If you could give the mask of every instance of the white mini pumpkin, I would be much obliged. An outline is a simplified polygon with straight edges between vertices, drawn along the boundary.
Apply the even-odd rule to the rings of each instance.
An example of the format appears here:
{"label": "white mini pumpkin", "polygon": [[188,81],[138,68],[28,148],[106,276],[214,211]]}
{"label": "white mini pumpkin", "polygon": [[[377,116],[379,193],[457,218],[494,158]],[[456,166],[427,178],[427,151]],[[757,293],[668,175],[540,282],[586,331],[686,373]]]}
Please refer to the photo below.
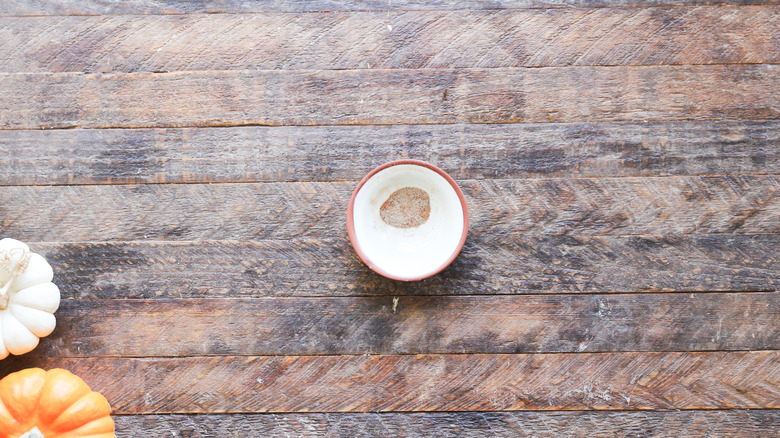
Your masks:
{"label": "white mini pumpkin", "polygon": [[53,271],[50,265],[41,255],[31,252],[26,244],[13,239],[5,238],[0,241],[0,359],[6,358],[9,354],[20,355],[33,350],[38,344],[39,338],[47,336],[54,330],[56,323],[53,313],[59,308],[60,294],[58,287],[52,281]]}

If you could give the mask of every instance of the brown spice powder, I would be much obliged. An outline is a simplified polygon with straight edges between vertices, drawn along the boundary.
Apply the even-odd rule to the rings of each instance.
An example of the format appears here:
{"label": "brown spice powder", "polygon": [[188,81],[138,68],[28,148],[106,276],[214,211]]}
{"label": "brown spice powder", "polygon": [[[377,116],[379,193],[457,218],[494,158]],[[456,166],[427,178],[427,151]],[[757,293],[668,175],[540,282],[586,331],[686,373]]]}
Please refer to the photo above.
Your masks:
{"label": "brown spice powder", "polygon": [[406,187],[393,192],[380,208],[380,216],[383,221],[389,225],[398,228],[414,228],[423,224],[428,220],[430,213],[430,199],[428,193],[418,188],[412,187]]}

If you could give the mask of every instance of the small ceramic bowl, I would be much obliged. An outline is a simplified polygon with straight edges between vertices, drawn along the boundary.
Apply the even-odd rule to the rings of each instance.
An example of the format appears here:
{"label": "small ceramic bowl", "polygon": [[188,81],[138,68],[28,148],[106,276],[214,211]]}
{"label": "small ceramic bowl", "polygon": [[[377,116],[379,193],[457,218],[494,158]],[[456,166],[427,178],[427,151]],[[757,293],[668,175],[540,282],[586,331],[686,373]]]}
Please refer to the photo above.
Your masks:
{"label": "small ceramic bowl", "polygon": [[358,256],[371,269],[388,278],[404,281],[415,281],[429,277],[441,271],[451,263],[461,250],[466,239],[469,222],[469,214],[463,194],[453,179],[442,170],[431,164],[416,160],[398,160],[379,166],[362,179],[353,193],[347,209],[347,227],[350,240]]}

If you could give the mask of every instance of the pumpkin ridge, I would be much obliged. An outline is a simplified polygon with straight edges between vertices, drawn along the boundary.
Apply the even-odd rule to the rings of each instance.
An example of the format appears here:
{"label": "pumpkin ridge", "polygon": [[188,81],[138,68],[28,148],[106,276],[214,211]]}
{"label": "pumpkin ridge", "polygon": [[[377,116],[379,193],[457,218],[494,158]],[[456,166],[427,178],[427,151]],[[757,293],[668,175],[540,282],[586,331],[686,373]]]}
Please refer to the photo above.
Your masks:
{"label": "pumpkin ridge", "polygon": [[18,428],[21,426],[18,421],[8,409],[5,405],[1,396],[0,398],[0,438],[15,438],[20,432]]}
{"label": "pumpkin ridge", "polygon": [[56,423],[57,419],[72,406],[92,391],[85,382],[67,370],[61,369],[52,369],[47,372],[46,381],[41,391],[41,397],[39,400],[39,419],[45,422],[47,428]]}
{"label": "pumpkin ridge", "polygon": [[[35,413],[40,401],[41,391],[45,383],[46,372],[40,368],[32,368],[13,373],[0,380],[0,398],[10,414],[12,419],[19,423],[19,427],[26,427],[28,423],[23,420]],[[23,411],[22,409],[28,410],[32,412]],[[34,397],[34,400],[27,399]],[[32,428],[31,424],[28,428]]]}
{"label": "pumpkin ridge", "polygon": [[53,332],[56,324],[56,320],[53,314],[45,311],[13,303],[9,306],[8,310],[16,319],[36,336],[40,338],[47,336]]}
{"label": "pumpkin ridge", "polygon": [[[58,433],[64,433],[71,432],[85,425],[94,420],[95,419],[89,420],[85,423],[80,425],[66,424],[64,428],[59,421],[61,417],[66,414],[70,414],[68,411],[75,405],[90,395],[91,391],[87,391],[72,402],[65,406],[60,411],[58,415],[49,421],[47,427]],[[63,421],[63,423],[67,423],[67,421]]]}
{"label": "pumpkin ridge", "polygon": [[53,281],[53,269],[42,255],[32,252],[28,263],[26,269],[19,274],[14,283],[14,288],[16,292],[32,287],[47,283]]}
{"label": "pumpkin ridge", "polygon": [[109,416],[97,418],[75,429],[65,431],[55,435],[54,438],[82,438],[94,436],[104,436],[103,434],[113,433],[115,429],[113,419]]}
{"label": "pumpkin ridge", "polygon": [[36,285],[27,287],[16,291],[11,298],[10,303],[33,309],[40,310],[49,313],[54,313],[59,309],[60,293],[59,288],[52,282],[47,282]]}
{"label": "pumpkin ridge", "polygon": [[3,311],[3,316],[0,322],[0,332],[2,332],[3,340],[6,349],[12,354],[19,355],[30,351],[36,347],[39,342],[39,338],[11,313],[7,311]]}
{"label": "pumpkin ridge", "polygon": [[110,415],[110,408],[107,400],[100,394],[91,390],[78,399],[69,406],[53,421],[48,426],[52,431],[59,432],[70,432],[85,427],[90,423]]}
{"label": "pumpkin ridge", "polygon": [[53,269],[43,256],[33,252],[22,242],[4,237],[0,242],[0,341],[0,359],[6,358],[9,354],[20,355],[29,352],[38,346],[40,338],[50,335],[56,326],[56,319],[54,315],[59,306],[61,296],[59,289],[53,282]]}

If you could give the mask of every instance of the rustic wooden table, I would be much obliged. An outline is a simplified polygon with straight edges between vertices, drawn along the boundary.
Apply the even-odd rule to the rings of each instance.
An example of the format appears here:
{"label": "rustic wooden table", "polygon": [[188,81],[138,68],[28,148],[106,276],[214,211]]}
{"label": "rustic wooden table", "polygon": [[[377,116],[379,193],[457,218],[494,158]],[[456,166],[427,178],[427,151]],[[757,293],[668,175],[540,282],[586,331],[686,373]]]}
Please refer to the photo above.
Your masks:
{"label": "rustic wooden table", "polygon": [[[119,437],[336,436],[778,436],[780,432],[780,29],[779,0],[413,0],[223,1],[0,0],[0,235],[25,241],[51,261],[63,296],[56,331],[29,354],[0,361],[0,378],[23,367],[63,367],[77,373],[112,402]],[[376,165],[405,156],[429,161],[452,173],[464,191],[472,213],[470,233],[462,254],[446,271],[429,280],[407,284],[379,278],[359,261],[346,238],[345,207],[356,182]]]}

